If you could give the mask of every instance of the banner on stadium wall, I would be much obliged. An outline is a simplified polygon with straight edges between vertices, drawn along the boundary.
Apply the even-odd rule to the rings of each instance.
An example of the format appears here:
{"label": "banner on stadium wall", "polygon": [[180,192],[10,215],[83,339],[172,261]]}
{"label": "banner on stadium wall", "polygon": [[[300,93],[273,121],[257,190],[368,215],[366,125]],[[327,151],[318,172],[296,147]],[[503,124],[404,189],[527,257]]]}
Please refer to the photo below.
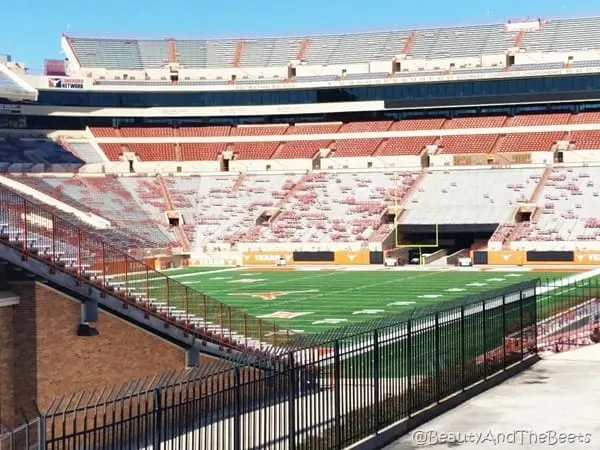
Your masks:
{"label": "banner on stadium wall", "polygon": [[268,252],[245,252],[243,255],[243,265],[266,265],[275,266],[281,258],[285,258],[287,266],[293,264],[293,253],[288,251],[279,252],[275,251]]}
{"label": "banner on stadium wall", "polygon": [[21,109],[21,105],[15,104],[0,104],[0,114],[21,114],[22,110]]}
{"label": "banner on stadium wall", "polygon": [[526,263],[526,251],[488,251],[488,265],[522,265]]}
{"label": "banner on stadium wall", "polygon": [[574,263],[582,265],[596,265],[600,266],[600,252],[593,252],[575,251],[574,254]]}
{"label": "banner on stadium wall", "polygon": [[370,264],[370,251],[336,251],[334,258],[334,263],[341,265],[366,265]]}

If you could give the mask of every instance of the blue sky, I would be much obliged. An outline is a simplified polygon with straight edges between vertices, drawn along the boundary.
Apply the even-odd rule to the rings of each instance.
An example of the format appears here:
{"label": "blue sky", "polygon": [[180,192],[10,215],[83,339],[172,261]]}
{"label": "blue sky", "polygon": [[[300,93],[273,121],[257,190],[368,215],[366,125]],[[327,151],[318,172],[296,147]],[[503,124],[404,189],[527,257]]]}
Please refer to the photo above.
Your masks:
{"label": "blue sky", "polygon": [[600,6],[597,0],[442,0],[295,0],[150,0],[60,0],[56,2],[48,0],[5,0],[11,4],[3,7],[0,29],[0,53],[11,54],[15,60],[25,62],[31,69],[41,69],[43,59],[60,57],[60,37],[63,32],[78,36],[143,38],[166,38],[249,37],[314,33],[345,32],[418,27],[499,22],[526,17],[544,18],[571,17],[586,15],[600,15]]}

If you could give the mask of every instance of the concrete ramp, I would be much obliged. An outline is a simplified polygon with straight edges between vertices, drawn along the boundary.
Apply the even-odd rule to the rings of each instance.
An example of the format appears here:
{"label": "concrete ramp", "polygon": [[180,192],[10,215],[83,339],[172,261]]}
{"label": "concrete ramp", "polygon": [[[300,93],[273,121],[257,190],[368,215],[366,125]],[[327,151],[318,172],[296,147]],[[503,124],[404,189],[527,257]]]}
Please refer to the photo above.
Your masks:
{"label": "concrete ramp", "polygon": [[385,448],[387,450],[415,449],[422,448],[441,449],[458,447],[462,450],[525,448],[529,449],[544,448],[571,450],[576,449],[600,449],[600,425],[598,403],[600,396],[600,343],[566,352],[546,356],[531,368],[516,376],[468,401],[449,412],[427,423]]}

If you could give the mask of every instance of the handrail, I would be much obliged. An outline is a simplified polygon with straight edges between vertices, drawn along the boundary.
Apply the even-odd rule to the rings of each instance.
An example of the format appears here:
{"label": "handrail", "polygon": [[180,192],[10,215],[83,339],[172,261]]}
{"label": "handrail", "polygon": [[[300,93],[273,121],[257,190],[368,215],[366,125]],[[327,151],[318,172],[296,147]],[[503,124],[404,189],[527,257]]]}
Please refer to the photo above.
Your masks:
{"label": "handrail", "polygon": [[100,237],[73,224],[5,187],[0,186],[0,239],[5,243],[21,251],[25,257],[31,257],[41,260],[57,269],[77,277],[80,282],[88,284],[116,296],[125,302],[182,329],[188,333],[195,333],[201,338],[232,349],[272,354],[272,348],[284,345],[292,338],[293,333],[289,330],[246,313],[185,285],[150,267],[147,261],[141,261],[108,244]]}

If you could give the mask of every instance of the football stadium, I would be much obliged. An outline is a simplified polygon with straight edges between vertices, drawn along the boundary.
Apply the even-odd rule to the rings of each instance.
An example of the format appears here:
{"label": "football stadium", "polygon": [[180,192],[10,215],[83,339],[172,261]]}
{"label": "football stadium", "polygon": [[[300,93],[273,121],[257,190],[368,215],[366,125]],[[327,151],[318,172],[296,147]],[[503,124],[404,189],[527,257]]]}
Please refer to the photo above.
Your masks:
{"label": "football stadium", "polygon": [[65,59],[46,59],[42,75],[9,56],[0,56],[0,350],[0,449],[313,449],[376,448],[382,430],[399,426],[408,432],[434,408],[444,408],[479,384],[492,383],[531,365],[541,352],[599,343],[600,207],[600,17],[526,20],[484,25],[265,38],[196,40],[109,38],[66,34],[57,37]]}

